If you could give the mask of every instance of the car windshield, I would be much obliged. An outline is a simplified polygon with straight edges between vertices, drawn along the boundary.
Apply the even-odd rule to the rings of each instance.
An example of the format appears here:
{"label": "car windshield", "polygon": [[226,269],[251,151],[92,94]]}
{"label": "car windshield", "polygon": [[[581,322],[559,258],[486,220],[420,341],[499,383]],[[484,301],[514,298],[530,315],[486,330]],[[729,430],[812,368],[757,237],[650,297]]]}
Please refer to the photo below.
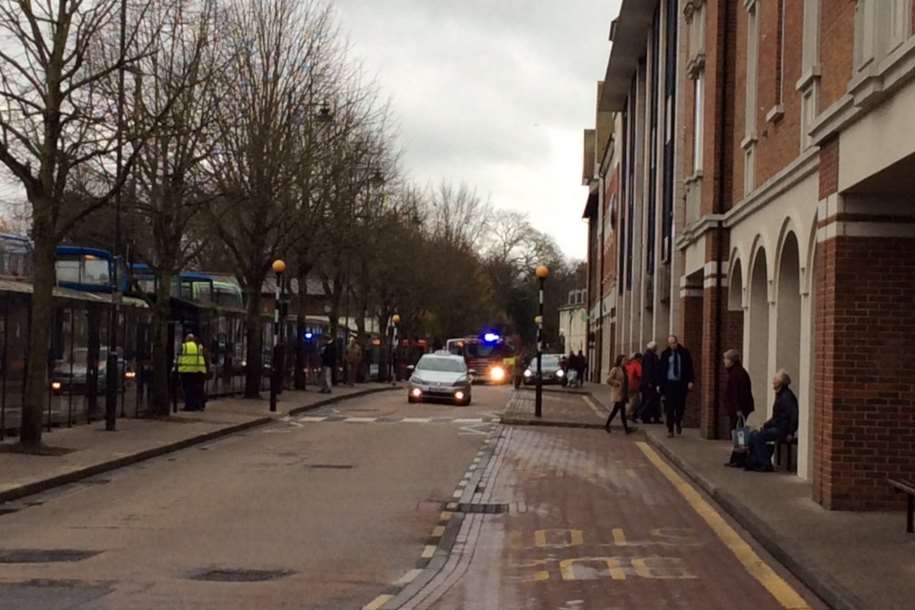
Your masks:
{"label": "car windshield", "polygon": [[466,371],[466,365],[461,361],[455,358],[433,357],[422,357],[416,368],[417,371],[442,372],[447,372],[462,373]]}
{"label": "car windshield", "polygon": [[559,366],[560,358],[558,355],[552,355],[546,354],[542,356],[542,366],[547,367],[555,367]]}

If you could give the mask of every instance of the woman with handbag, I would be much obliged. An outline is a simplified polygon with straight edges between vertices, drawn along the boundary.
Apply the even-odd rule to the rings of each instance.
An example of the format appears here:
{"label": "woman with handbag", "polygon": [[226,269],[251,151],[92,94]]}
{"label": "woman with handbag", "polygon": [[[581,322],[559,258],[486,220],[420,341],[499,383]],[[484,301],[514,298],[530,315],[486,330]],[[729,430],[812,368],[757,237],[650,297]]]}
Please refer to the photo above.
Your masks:
{"label": "woman with handbag", "polygon": [[740,467],[745,465],[749,430],[746,421],[749,416],[754,410],[754,403],[750,376],[741,364],[741,355],[736,349],[729,349],[723,356],[727,374],[727,383],[724,399],[726,411],[729,417],[731,434],[734,442],[734,451],[725,466]]}
{"label": "woman with handbag", "polygon": [[625,433],[628,434],[632,431],[628,426],[626,412],[628,393],[628,377],[625,367],[627,359],[625,355],[619,355],[616,360],[614,366],[610,372],[608,378],[608,383],[610,386],[610,395],[613,406],[612,410],[605,424],[605,429],[607,433],[611,433],[611,423],[619,412]]}

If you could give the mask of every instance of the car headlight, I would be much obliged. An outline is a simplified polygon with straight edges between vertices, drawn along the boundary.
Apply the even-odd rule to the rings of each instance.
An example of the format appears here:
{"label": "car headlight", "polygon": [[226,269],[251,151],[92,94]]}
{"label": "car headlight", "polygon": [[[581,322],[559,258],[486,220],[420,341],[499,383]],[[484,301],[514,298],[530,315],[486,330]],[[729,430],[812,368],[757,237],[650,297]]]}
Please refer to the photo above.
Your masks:
{"label": "car headlight", "polygon": [[490,377],[495,381],[501,381],[505,379],[506,373],[505,369],[501,367],[497,366],[490,369]]}
{"label": "car headlight", "polygon": [[565,371],[561,369],[560,369],[555,373],[557,377],[561,378],[565,376]]}
{"label": "car headlight", "polygon": [[533,376],[533,374],[531,370],[530,369],[526,369],[523,374],[525,378],[529,378]]}

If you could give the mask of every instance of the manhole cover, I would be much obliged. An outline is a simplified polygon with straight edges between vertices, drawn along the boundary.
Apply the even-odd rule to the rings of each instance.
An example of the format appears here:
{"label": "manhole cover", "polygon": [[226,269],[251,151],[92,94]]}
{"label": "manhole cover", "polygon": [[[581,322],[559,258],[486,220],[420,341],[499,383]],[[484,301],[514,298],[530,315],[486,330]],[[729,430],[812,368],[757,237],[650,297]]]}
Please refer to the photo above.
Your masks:
{"label": "manhole cover", "polygon": [[289,576],[292,572],[281,570],[226,569],[214,569],[198,573],[190,577],[194,580],[216,582],[261,582],[275,580]]}
{"label": "manhole cover", "polygon": [[76,562],[90,558],[99,554],[99,551],[93,551],[62,549],[54,549],[50,550],[38,549],[19,549],[17,550],[0,550],[0,564],[33,563]]}
{"label": "manhole cover", "polygon": [[349,464],[314,464],[312,465],[308,465],[309,468],[316,469],[338,469],[340,470],[353,469],[355,465]]}

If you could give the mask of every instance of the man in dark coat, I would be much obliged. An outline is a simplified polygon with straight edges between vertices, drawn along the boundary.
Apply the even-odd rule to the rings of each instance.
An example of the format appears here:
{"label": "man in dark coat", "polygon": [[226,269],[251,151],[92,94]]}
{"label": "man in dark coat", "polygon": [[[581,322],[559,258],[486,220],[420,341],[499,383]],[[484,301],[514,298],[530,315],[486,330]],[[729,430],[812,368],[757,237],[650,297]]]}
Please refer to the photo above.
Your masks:
{"label": "man in dark coat", "polygon": [[336,367],[336,347],[335,342],[332,337],[328,335],[325,343],[321,350],[322,380],[323,384],[320,393],[331,393],[333,381],[333,374]]}
{"label": "man in dark coat", "polygon": [[658,354],[658,347],[656,341],[650,341],[647,345],[642,360],[642,370],[640,390],[641,394],[641,406],[637,417],[647,423],[661,423],[660,400],[658,390],[660,384],[660,364]]}
{"label": "man in dark coat", "polygon": [[773,379],[773,387],[776,393],[772,416],[763,426],[761,430],[752,432],[749,438],[749,459],[746,469],[761,472],[773,471],[773,467],[771,462],[773,447],[768,444],[772,442],[783,442],[789,437],[797,433],[799,411],[797,398],[790,388],[791,380],[787,372],[783,369],[778,371]]}
{"label": "man in dark coat", "polygon": [[693,389],[695,377],[693,363],[690,352],[680,344],[678,338],[671,334],[668,338],[668,347],[661,356],[659,373],[661,378],[660,388],[665,404],[665,410],[668,432],[668,437],[673,438],[675,430],[678,435],[682,435],[682,424],[688,392]]}
{"label": "man in dark coat", "polygon": [[742,365],[740,352],[731,348],[724,355],[724,362],[727,372],[727,382],[724,400],[725,406],[730,422],[730,430],[734,430],[737,426],[740,415],[746,418],[754,411],[754,401],[752,393],[752,384],[749,374]]}

